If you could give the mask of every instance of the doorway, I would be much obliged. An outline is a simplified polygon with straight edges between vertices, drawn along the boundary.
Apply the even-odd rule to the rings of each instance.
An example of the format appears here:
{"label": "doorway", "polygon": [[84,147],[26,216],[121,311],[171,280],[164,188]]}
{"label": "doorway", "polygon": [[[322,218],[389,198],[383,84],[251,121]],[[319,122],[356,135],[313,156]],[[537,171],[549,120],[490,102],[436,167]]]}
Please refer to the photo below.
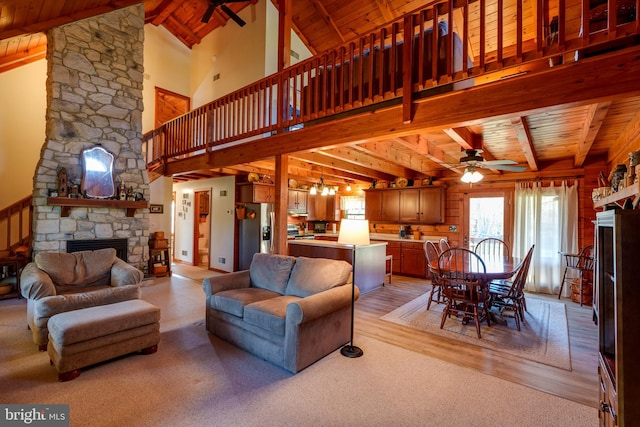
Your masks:
{"label": "doorway", "polygon": [[482,239],[491,237],[500,239],[507,243],[511,249],[513,246],[513,230],[512,191],[500,190],[496,191],[471,193],[465,193],[463,200],[463,246],[473,251],[477,243]]}
{"label": "doorway", "polygon": [[210,255],[210,237],[211,231],[210,212],[211,208],[210,203],[211,199],[210,195],[212,191],[206,190],[194,191],[194,236],[193,265],[200,267],[209,268],[210,264],[209,253]]}

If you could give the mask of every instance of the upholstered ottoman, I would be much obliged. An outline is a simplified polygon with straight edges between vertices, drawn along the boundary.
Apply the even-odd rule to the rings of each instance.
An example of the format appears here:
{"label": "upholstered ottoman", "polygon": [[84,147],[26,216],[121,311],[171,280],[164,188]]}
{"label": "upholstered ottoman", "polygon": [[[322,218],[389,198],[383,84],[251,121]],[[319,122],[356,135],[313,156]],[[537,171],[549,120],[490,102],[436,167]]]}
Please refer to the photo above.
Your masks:
{"label": "upholstered ottoman", "polygon": [[88,366],[120,356],[139,351],[144,354],[150,354],[156,352],[160,334],[159,330],[160,308],[140,299],[136,299],[117,303],[87,308],[57,314],[50,318],[48,324],[49,333],[48,352],[51,362],[57,368],[59,381],[69,381],[80,375],[80,368]]}

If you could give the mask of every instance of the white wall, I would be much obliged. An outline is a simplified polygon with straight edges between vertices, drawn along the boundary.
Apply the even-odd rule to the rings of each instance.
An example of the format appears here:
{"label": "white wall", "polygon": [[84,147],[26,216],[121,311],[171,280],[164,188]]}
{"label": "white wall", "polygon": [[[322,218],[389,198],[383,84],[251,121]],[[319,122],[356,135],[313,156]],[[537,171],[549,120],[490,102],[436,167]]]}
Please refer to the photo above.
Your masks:
{"label": "white wall", "polygon": [[173,181],[171,177],[165,177],[163,176],[150,183],[149,187],[150,191],[150,203],[163,205],[163,214],[149,214],[149,232],[162,231],[169,237],[171,230],[171,222],[172,218],[171,213],[171,207],[173,187]]}
{"label": "white wall", "polygon": [[143,134],[154,128],[155,108],[155,88],[157,87],[190,97],[190,80],[191,50],[170,34],[164,27],[147,24],[144,28],[145,32],[144,51],[144,78],[143,96],[144,108],[142,120]]}
{"label": "white wall", "polygon": [[[211,246],[210,257],[210,267],[224,271],[233,271],[234,259],[235,197],[235,176],[231,176],[174,184],[173,189],[176,193],[175,239],[174,257],[179,260],[190,263],[194,260],[193,245],[194,227],[198,216],[195,210],[194,191],[211,190],[210,238]],[[186,206],[182,201],[186,200]]]}
{"label": "white wall", "polygon": [[[217,28],[214,32],[203,38],[200,44],[192,46],[191,88],[193,108],[200,106],[261,79],[266,75],[263,67],[265,51],[265,0],[261,0],[254,6],[250,6],[244,9],[238,14],[246,23],[245,27],[241,27],[231,20],[223,27]],[[254,7],[256,20],[252,20],[252,7]],[[213,77],[217,74],[221,75],[219,79],[214,82]]]}
{"label": "white wall", "polygon": [[40,156],[40,152],[45,140],[45,128],[46,94],[45,86],[47,70],[47,60],[40,60],[0,74],[0,209],[6,207],[19,200],[32,194],[34,173]]}

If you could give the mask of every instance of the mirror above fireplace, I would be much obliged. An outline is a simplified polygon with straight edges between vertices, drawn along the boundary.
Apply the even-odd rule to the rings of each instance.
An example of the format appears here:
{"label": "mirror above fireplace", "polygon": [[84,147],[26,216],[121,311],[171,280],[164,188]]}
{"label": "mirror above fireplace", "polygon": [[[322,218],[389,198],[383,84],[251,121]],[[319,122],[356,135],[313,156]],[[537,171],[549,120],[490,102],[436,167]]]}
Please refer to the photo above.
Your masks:
{"label": "mirror above fireplace", "polygon": [[82,193],[89,198],[113,198],[115,195],[115,185],[113,177],[113,170],[114,156],[102,147],[97,146],[83,151],[82,156],[83,177],[82,178]]}

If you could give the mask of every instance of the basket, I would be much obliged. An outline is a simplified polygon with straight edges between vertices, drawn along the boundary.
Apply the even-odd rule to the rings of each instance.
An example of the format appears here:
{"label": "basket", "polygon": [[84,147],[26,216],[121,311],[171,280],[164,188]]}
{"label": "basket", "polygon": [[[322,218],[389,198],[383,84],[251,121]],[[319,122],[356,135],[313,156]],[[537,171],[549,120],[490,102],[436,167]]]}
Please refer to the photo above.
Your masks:
{"label": "basket", "polygon": [[162,231],[157,231],[153,233],[153,235],[152,239],[164,239],[164,232]]}
{"label": "basket", "polygon": [[166,273],[167,271],[167,266],[165,265],[161,265],[159,266],[153,266],[153,273],[155,274],[159,274]]}
{"label": "basket", "polygon": [[150,241],[149,239],[149,244],[150,248],[155,249],[167,249],[169,246],[168,239],[151,239]]}
{"label": "basket", "polygon": [[[593,301],[593,284],[583,284],[582,289],[582,305],[591,305]],[[575,279],[571,285],[571,299],[573,302],[580,303],[580,287],[579,280]]]}

